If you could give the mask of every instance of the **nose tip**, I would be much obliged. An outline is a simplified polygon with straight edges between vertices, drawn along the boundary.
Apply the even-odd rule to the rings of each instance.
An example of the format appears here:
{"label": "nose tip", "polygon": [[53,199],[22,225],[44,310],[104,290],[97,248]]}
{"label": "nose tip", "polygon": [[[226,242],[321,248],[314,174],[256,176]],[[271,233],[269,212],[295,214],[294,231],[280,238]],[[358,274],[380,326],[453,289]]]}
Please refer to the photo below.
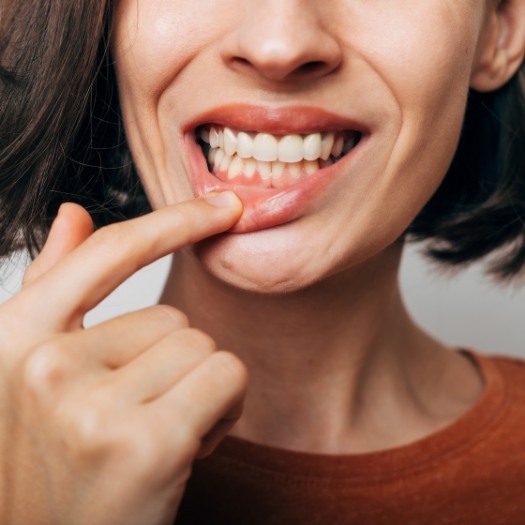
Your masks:
{"label": "nose tip", "polygon": [[249,12],[230,36],[228,43],[224,48],[223,59],[229,67],[241,72],[259,76],[269,81],[278,82],[290,80],[313,80],[329,74],[338,68],[342,60],[342,51],[336,36],[323,26],[320,14],[314,9],[294,0],[288,2],[270,0],[251,3],[258,6]]}

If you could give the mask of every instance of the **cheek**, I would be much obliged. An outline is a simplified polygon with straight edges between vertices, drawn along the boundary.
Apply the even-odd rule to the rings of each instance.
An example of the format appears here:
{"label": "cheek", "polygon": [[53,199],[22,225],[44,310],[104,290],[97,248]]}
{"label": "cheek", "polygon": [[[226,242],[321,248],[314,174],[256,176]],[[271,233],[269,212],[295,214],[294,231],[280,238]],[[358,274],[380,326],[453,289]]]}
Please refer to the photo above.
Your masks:
{"label": "cheek", "polygon": [[126,91],[150,99],[155,98],[164,90],[213,36],[212,32],[217,25],[212,23],[211,16],[213,12],[213,0],[202,0],[197,3],[193,0],[121,0],[115,12],[114,37],[113,51],[116,56],[120,80]]}
{"label": "cheek", "polygon": [[395,31],[390,31],[390,38],[376,39],[374,43],[377,47],[377,65],[384,73],[384,79],[390,86],[399,104],[405,111],[404,118],[411,112],[425,114],[426,118],[433,120],[439,115],[443,115],[445,109],[461,108],[469,86],[471,70],[478,38],[479,24],[475,21],[478,17],[472,9],[462,8],[451,8],[448,0],[443,0],[441,5],[432,8],[430,13],[415,9],[404,14],[399,20]]}
{"label": "cheek", "polygon": [[[417,208],[429,199],[447,170],[459,140],[469,88],[470,76],[481,25],[480,16],[481,10],[475,10],[466,3],[455,0],[440,0],[440,2],[429,2],[431,8],[426,9],[422,1],[420,6],[404,7],[397,17],[392,14],[371,20],[359,30],[366,47],[361,48],[362,53],[367,53],[368,60],[391,94],[398,109],[399,133],[390,160],[390,177],[401,174],[419,183],[413,194]],[[396,24],[392,25],[392,18],[396,19]]]}

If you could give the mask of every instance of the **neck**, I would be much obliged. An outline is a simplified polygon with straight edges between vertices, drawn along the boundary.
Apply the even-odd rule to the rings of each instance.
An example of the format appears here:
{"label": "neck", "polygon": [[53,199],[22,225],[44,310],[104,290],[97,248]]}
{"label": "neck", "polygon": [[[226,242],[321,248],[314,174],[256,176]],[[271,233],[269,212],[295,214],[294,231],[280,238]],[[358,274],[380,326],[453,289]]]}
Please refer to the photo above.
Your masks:
{"label": "neck", "polygon": [[[161,301],[185,311],[192,325],[213,336],[219,348],[235,352],[243,361],[250,372],[250,384],[243,416],[233,432],[236,436],[262,443],[292,449],[334,453],[359,452],[391,447],[426,435],[453,419],[470,407],[479,394],[471,375],[471,395],[456,395],[457,381],[465,383],[465,360],[450,352],[422,332],[408,316],[400,295],[397,276],[402,247],[397,244],[362,266],[342,272],[306,289],[278,296],[249,293],[228,286],[207,273],[196,258],[181,253],[175,260]],[[452,395],[453,403],[443,398]],[[455,377],[463,369],[460,380]]]}

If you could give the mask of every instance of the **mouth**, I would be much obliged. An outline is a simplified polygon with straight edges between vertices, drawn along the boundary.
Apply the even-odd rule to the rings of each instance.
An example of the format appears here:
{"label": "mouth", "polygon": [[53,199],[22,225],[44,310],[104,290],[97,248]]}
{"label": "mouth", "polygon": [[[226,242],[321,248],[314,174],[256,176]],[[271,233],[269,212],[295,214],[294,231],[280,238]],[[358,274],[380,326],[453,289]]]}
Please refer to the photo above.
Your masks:
{"label": "mouth", "polygon": [[209,173],[224,182],[246,186],[273,189],[282,189],[290,187],[337,163],[358,145],[362,137],[360,131],[352,130],[318,131],[309,133],[277,134],[247,130],[241,130],[215,124],[206,124],[198,127],[195,132],[196,140],[206,160]]}
{"label": "mouth", "polygon": [[371,130],[361,122],[343,118],[319,108],[304,107],[274,108],[237,104],[217,108],[182,127],[184,142],[190,165],[190,182],[196,196],[212,191],[233,190],[243,202],[244,210],[239,222],[231,229],[230,233],[246,233],[278,226],[293,222],[316,208],[323,200],[323,196],[331,192],[339,194],[345,179],[356,171],[356,161],[367,152]]}

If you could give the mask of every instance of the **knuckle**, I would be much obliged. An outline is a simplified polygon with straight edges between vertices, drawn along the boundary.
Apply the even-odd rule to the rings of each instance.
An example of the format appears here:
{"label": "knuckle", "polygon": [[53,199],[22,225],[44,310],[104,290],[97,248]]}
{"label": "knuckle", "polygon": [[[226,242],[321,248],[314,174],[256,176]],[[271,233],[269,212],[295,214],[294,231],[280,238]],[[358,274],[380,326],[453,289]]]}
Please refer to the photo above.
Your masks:
{"label": "knuckle", "polygon": [[[124,461],[128,461],[132,458],[134,471],[146,478],[157,477],[166,470],[168,461],[167,458],[173,448],[166,443],[158,426],[151,426],[142,424],[139,428],[135,428],[127,430],[121,441],[118,451]],[[177,453],[181,452],[177,447]]]}
{"label": "knuckle", "polygon": [[91,406],[83,406],[81,410],[71,410],[66,419],[67,432],[65,433],[70,439],[74,445],[74,449],[88,449],[100,445],[100,431],[99,429],[103,427],[101,414],[99,410]]}
{"label": "knuckle", "polygon": [[112,437],[102,412],[99,407],[87,405],[80,407],[72,407],[68,410],[63,422],[64,429],[63,436],[66,447],[77,460],[91,460],[95,457],[107,453],[112,447]]}
{"label": "knuckle", "polygon": [[203,350],[207,351],[209,353],[216,351],[216,344],[212,337],[200,330],[195,328],[189,328],[185,329],[183,334],[185,339],[194,347]]}
{"label": "knuckle", "polygon": [[123,441],[122,448],[125,453],[128,457],[132,457],[136,467],[142,472],[152,471],[161,466],[161,462],[164,455],[159,439],[151,429],[147,427],[143,427],[140,431],[129,433]]}
{"label": "knuckle", "polygon": [[150,309],[153,314],[165,319],[170,323],[177,329],[185,328],[189,327],[189,319],[184,313],[177,309],[168,305],[161,304],[155,306]]}
{"label": "knuckle", "polygon": [[47,396],[55,392],[64,382],[70,374],[71,363],[67,353],[58,341],[51,341],[43,344],[27,356],[23,365],[22,374],[23,383],[28,392],[40,398]]}
{"label": "knuckle", "polygon": [[127,247],[129,243],[129,239],[135,238],[130,224],[122,222],[123,223],[114,223],[100,228],[91,235],[86,242],[94,244],[98,250],[112,254],[117,250],[121,251]]}
{"label": "knuckle", "polygon": [[230,352],[222,351],[217,351],[209,358],[213,360],[213,366],[216,373],[215,377],[216,377],[218,381],[223,381],[229,385],[234,385],[239,389],[245,389],[248,381],[248,373],[246,368],[240,359]]}

